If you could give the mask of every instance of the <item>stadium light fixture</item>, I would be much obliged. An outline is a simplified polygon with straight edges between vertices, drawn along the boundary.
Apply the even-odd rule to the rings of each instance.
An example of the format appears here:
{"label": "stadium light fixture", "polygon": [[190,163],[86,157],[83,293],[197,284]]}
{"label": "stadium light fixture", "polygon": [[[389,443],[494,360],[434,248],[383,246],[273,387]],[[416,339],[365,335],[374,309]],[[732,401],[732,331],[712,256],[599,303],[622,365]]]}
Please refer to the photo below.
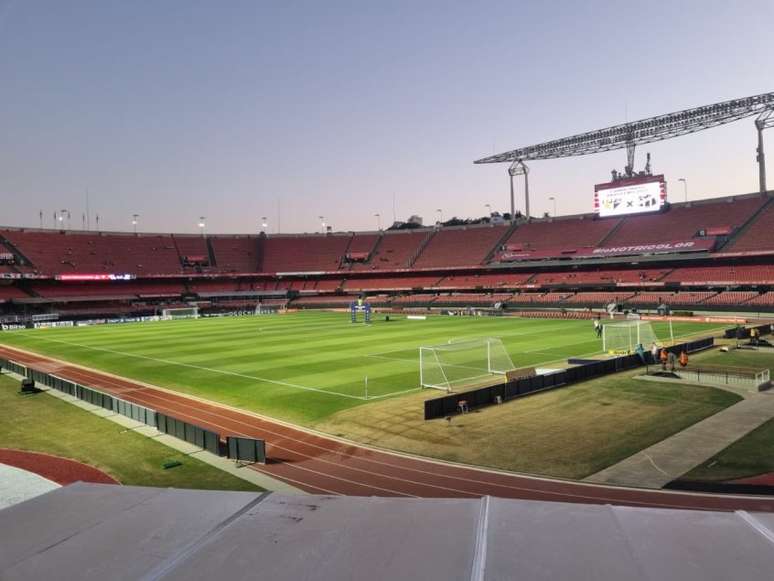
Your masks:
{"label": "stadium light fixture", "polygon": [[687,182],[686,178],[679,178],[678,181],[683,183],[684,189],[684,200],[687,204],[688,200],[688,193]]}
{"label": "stadium light fixture", "polygon": [[63,227],[64,219],[65,215],[67,215],[68,217],[68,228],[69,230],[69,211],[66,209],[62,209],[60,212],[59,217],[60,227]]}
{"label": "stadium light fixture", "polygon": [[325,233],[326,224],[324,216],[320,215],[318,217],[321,222],[321,224],[322,232]]}
{"label": "stadium light fixture", "polygon": [[381,224],[381,217],[380,213],[375,213],[374,216],[377,220],[377,230],[379,231],[382,229]]}
{"label": "stadium light fixture", "polygon": [[435,211],[439,214],[439,218],[438,223],[442,225],[443,223],[443,210],[439,208]]}
{"label": "stadium light fixture", "polygon": [[262,231],[266,231],[268,227],[267,218],[265,216],[261,218],[262,222],[261,224],[262,228]]}
{"label": "stadium light fixture", "polygon": [[203,237],[205,233],[205,223],[206,217],[202,216],[199,219],[199,221],[198,226],[202,234]]}
{"label": "stadium light fixture", "polygon": [[553,212],[552,217],[556,217],[557,213],[556,199],[555,196],[550,196],[548,199],[553,202]]}
{"label": "stadium light fixture", "polygon": [[133,230],[136,235],[137,232],[137,226],[138,222],[139,214],[133,214],[132,216],[132,220]]}

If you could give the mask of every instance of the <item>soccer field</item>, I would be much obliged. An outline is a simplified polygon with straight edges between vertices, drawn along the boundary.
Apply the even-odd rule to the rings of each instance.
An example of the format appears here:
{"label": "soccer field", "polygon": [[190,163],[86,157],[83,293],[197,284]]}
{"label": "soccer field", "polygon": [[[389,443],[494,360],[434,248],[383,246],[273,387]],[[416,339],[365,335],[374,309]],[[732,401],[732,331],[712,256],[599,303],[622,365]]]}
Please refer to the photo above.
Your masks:
{"label": "soccer field", "polygon": [[[419,390],[418,346],[494,336],[502,340],[516,367],[558,364],[570,357],[592,355],[601,351],[601,340],[596,338],[590,321],[488,317],[429,316],[426,320],[412,320],[392,315],[389,323],[379,314],[371,325],[351,324],[348,313],[303,312],[281,315],[211,318],[7,332],[0,335],[0,342],[245,409],[301,423],[313,423],[343,409]],[[677,322],[672,325],[675,337],[717,330],[717,325]],[[667,323],[652,324],[659,338],[669,339]]]}

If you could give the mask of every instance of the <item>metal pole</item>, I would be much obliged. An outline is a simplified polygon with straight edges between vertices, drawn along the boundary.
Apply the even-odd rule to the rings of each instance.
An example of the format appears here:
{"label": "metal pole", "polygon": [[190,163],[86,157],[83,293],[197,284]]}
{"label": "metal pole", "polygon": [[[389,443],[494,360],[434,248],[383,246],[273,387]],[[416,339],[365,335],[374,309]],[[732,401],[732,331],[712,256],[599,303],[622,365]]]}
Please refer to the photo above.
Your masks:
{"label": "metal pole", "polygon": [[511,221],[513,223],[515,214],[514,191],[513,175],[509,170],[510,184],[510,211]]}
{"label": "metal pole", "polygon": [[364,379],[365,383],[365,400],[369,399],[368,398],[368,378],[366,375]]}
{"label": "metal pole", "polygon": [[530,216],[529,195],[528,171],[527,167],[522,164],[524,169],[525,194],[525,217],[529,220]]}
{"label": "metal pole", "polygon": [[760,120],[756,120],[755,124],[756,126],[758,136],[757,159],[759,167],[759,185],[760,193],[766,193],[767,189],[766,180],[766,173],[765,160],[763,136],[764,122]]}

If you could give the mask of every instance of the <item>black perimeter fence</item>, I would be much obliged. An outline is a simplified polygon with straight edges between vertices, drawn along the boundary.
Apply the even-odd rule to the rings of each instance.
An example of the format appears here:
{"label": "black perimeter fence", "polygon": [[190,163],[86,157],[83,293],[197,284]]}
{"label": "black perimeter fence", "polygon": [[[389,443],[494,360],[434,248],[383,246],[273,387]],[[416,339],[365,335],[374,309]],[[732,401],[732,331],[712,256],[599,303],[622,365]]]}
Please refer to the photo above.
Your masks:
{"label": "black perimeter fence", "polygon": [[265,462],[265,444],[264,440],[240,437],[238,446],[229,446],[224,438],[218,433],[141,405],[121,399],[115,396],[12,361],[4,358],[0,358],[0,372],[4,369],[34,381],[36,385],[42,385],[104,409],[129,418],[155,428],[161,432],[187,442],[214,454],[245,462]]}

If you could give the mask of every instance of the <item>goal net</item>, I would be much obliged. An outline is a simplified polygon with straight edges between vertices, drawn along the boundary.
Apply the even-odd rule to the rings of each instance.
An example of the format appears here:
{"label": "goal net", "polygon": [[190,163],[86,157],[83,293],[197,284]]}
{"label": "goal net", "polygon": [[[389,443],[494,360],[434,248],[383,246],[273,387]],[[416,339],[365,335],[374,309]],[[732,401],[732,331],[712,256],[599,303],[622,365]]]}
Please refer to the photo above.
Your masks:
{"label": "goal net", "polygon": [[167,320],[175,319],[196,318],[200,317],[198,307],[186,307],[184,308],[166,308],[162,310],[162,319]]}
{"label": "goal net", "polygon": [[498,375],[504,375],[515,367],[501,340],[497,338],[482,338],[429,346],[419,347],[420,371],[420,383],[422,388],[432,388],[450,391],[454,388],[465,387],[483,383],[485,379]]}
{"label": "goal net", "polygon": [[635,351],[638,345],[642,345],[646,352],[654,342],[659,343],[658,339],[649,321],[632,320],[627,321],[604,324],[602,333],[603,343],[603,351],[610,353],[631,353]]}

